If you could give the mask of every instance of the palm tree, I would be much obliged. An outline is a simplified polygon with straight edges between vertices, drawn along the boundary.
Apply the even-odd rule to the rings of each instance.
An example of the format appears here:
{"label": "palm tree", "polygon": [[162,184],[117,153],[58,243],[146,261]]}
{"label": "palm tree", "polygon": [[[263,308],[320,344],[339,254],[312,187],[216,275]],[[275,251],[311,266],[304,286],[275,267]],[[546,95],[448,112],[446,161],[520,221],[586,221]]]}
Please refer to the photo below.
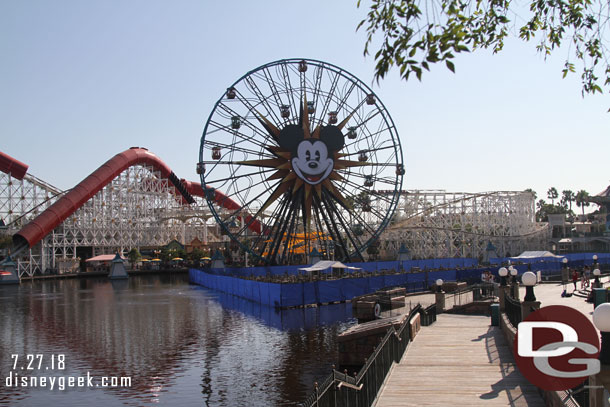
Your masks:
{"label": "palm tree", "polygon": [[552,205],[554,205],[554,199],[557,199],[559,195],[557,190],[555,187],[551,187],[547,192],[547,197],[552,201]]}
{"label": "palm tree", "polygon": [[564,207],[566,204],[571,212],[571,206],[573,201],[575,200],[576,196],[571,190],[565,190],[563,191],[562,192],[562,202],[564,203]]}
{"label": "palm tree", "polygon": [[582,209],[582,213],[584,216],[584,211],[585,207],[590,205],[590,202],[588,201],[589,197],[589,193],[588,192],[584,190],[579,190],[575,198],[577,206],[581,207]]}

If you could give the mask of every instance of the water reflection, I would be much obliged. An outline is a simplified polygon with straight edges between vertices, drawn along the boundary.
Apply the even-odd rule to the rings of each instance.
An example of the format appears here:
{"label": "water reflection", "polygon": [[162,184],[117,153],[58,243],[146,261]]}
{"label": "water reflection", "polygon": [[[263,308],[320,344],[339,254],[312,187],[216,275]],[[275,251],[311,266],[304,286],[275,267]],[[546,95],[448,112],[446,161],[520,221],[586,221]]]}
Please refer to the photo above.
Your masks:
{"label": "water reflection", "polygon": [[[0,287],[0,393],[0,405],[45,405],[159,405],[172,404],[222,406],[247,405],[293,405],[303,399],[312,387],[312,383],[328,373],[330,361],[337,360],[335,336],[352,323],[350,307],[343,304],[326,307],[280,311],[231,296],[188,285],[187,275],[135,277],[120,281],[90,279],[37,281],[16,286]],[[72,390],[63,392],[38,389],[6,388],[4,380],[11,368],[10,354],[29,354],[66,354],[67,370],[53,374],[105,376],[130,376],[133,380],[130,388]],[[38,376],[49,373],[33,371]]]}

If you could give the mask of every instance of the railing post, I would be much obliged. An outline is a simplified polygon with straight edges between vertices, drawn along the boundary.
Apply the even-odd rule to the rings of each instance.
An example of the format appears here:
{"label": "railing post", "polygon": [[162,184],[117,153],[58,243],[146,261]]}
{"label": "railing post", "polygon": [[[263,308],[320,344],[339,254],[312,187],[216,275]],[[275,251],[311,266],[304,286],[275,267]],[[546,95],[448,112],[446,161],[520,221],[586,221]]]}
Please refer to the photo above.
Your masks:
{"label": "railing post", "polygon": [[505,299],[507,295],[508,297],[508,291],[509,287],[507,286],[500,286],[499,289],[499,298],[500,310],[501,312],[505,310],[506,308]]}
{"label": "railing post", "polygon": [[521,304],[521,320],[525,320],[530,313],[536,310],[540,309],[541,302],[539,301],[523,301]]}
{"label": "railing post", "polygon": [[518,301],[519,301],[519,284],[516,279],[516,277],[515,277],[511,286],[512,296],[512,298]]}
{"label": "railing post", "polygon": [[436,309],[437,313],[442,313],[445,307],[445,293],[443,292],[436,292],[435,295]]}

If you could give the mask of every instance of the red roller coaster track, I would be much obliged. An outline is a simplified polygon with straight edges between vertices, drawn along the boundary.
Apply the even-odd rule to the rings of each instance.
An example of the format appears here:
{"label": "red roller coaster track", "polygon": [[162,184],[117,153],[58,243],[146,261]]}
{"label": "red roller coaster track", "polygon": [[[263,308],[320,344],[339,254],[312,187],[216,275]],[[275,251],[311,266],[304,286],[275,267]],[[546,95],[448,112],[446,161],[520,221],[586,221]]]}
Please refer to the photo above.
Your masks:
{"label": "red roller coaster track", "polygon": [[[159,171],[162,177],[170,180],[175,190],[181,197],[184,204],[189,204],[194,202],[192,195],[204,197],[204,192],[200,184],[179,179],[159,157],[144,148],[132,147],[110,159],[25,226],[13,236],[13,241],[16,251],[35,245],[77,210],[127,168],[136,165],[148,165]],[[24,175],[28,167],[3,153],[0,157],[0,171],[9,172],[4,169],[13,169],[11,175],[17,178]],[[216,189],[214,198],[218,204],[229,210],[237,210],[241,207],[235,202]],[[260,222],[254,221],[249,227],[254,233],[260,233],[261,227]],[[12,160],[6,160],[5,156]]]}
{"label": "red roller coaster track", "polygon": [[[241,210],[241,206],[217,189],[214,189],[214,202],[228,210],[237,211]],[[193,182],[181,179],[182,184],[186,187],[187,191],[192,195],[206,198],[205,197],[205,193],[200,183]],[[260,234],[263,229],[261,223],[250,215],[246,215],[244,219],[250,230],[258,234]]]}
{"label": "red roller coaster track", "polygon": [[0,171],[10,175],[18,180],[22,180],[27,172],[29,166],[25,164],[2,152],[0,152]]}

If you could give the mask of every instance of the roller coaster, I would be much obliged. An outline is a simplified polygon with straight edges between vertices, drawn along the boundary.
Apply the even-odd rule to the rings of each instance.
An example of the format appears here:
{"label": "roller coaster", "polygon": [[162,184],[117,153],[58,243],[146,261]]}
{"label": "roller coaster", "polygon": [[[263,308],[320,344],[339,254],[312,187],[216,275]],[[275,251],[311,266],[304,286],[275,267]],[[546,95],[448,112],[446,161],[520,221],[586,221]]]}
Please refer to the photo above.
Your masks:
{"label": "roller coaster", "polygon": [[[110,159],[72,189],[63,191],[27,173],[28,166],[4,153],[0,156],[0,215],[4,234],[11,235],[13,240],[12,257],[18,264],[19,275],[39,273],[52,269],[78,267],[78,256],[92,256],[125,251],[134,248],[162,246],[175,239],[183,243],[197,238],[205,243],[222,241],[222,237],[213,223],[208,222],[211,218],[200,184],[179,179],[161,159],[144,148],[132,147]],[[233,203],[217,191],[218,201],[228,208]]]}
{"label": "roller coaster", "polygon": [[[206,198],[230,213],[243,208],[216,188],[211,196],[199,183],[178,178],[159,157],[142,147],[133,147],[114,156],[73,188],[64,191],[28,173],[28,165],[0,152],[0,232],[12,236],[13,246],[10,254],[17,263],[20,276],[78,267],[79,258],[126,251],[135,248],[163,246],[174,239],[184,244],[197,238],[206,244],[228,242],[211,214]],[[515,254],[523,250],[543,247],[549,236],[548,226],[535,223],[534,197],[528,192],[449,193],[439,190],[431,191],[400,191],[400,200],[390,224],[376,241],[377,252],[367,258],[395,259],[400,246],[404,243],[413,258],[452,257],[482,258],[491,243],[498,255]],[[382,212],[387,201],[383,197],[384,191],[375,191],[369,203]],[[258,221],[249,221],[248,226],[251,235],[259,235],[264,228]],[[257,208],[245,208],[254,213]]]}

